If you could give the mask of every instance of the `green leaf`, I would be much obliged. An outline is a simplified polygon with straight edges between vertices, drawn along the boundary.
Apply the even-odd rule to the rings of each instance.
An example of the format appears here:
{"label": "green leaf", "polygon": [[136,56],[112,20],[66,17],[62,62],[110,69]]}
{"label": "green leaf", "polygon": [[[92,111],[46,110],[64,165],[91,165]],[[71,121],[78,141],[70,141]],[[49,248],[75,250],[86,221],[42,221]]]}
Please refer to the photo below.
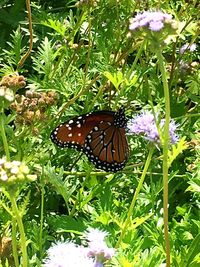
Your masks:
{"label": "green leaf", "polygon": [[[77,184],[71,185],[68,184],[67,179],[66,180],[63,178],[64,172],[63,168],[60,168],[59,172],[57,172],[55,171],[55,167],[51,167],[50,163],[48,163],[44,170],[45,175],[47,178],[48,182],[50,182],[55,189],[56,192],[62,196],[67,206],[68,202],[68,201],[71,196],[76,189],[77,188]],[[67,191],[66,189],[67,187]]]}
{"label": "green leaf", "polygon": [[48,223],[50,228],[57,232],[62,233],[66,232],[80,234],[88,227],[84,225],[84,220],[80,219],[75,220],[74,218],[65,215],[57,216],[56,217],[55,215],[48,218]]}
{"label": "green leaf", "polygon": [[107,71],[105,71],[104,74],[107,78],[114,86],[117,90],[119,89],[119,85],[123,82],[123,75],[121,71],[119,71],[113,74]]}
{"label": "green leaf", "polygon": [[183,150],[187,149],[188,146],[185,141],[185,137],[184,137],[180,139],[178,143],[172,146],[172,150],[170,151],[169,149],[168,154],[168,166],[171,166],[172,163],[178,155],[182,153]]}
{"label": "green leaf", "polygon": [[58,33],[62,36],[64,36],[67,28],[67,25],[65,23],[61,22],[58,20],[49,19],[45,21],[40,22],[42,23],[41,24],[55,30]]}
{"label": "green leaf", "polygon": [[185,254],[184,264],[180,264],[180,266],[187,267],[191,266],[190,265],[194,259],[196,255],[200,253],[200,245],[199,247],[200,241],[200,234],[198,234],[193,241],[190,246],[188,252],[186,256]]}
{"label": "green leaf", "polygon": [[200,193],[200,181],[197,179],[194,180],[196,181],[190,181],[187,183],[191,185],[186,189],[186,191],[197,192],[195,193]]}

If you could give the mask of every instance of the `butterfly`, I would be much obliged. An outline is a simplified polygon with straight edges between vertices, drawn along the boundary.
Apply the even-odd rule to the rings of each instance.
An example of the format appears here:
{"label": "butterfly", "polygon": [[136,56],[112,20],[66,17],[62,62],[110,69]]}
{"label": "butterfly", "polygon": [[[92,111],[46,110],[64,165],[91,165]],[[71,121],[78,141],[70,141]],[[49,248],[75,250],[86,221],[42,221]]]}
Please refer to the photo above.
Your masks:
{"label": "butterfly", "polygon": [[52,131],[50,137],[53,142],[60,147],[65,148],[65,147],[74,148],[81,151],[86,154],[89,160],[94,164],[97,169],[102,169],[108,172],[116,172],[122,169],[125,165],[128,159],[129,153],[129,149],[127,140],[125,130],[127,124],[127,120],[125,116],[125,111],[123,106],[117,112],[105,110],[89,113],[79,116],[74,117],[68,121],[61,124]]}

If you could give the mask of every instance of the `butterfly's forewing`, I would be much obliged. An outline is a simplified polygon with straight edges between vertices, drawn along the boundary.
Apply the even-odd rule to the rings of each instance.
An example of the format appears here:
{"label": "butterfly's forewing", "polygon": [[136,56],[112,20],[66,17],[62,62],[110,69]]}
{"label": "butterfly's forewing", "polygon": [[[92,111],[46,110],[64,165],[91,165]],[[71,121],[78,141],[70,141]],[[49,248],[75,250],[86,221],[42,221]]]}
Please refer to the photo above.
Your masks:
{"label": "butterfly's forewing", "polygon": [[61,124],[52,131],[50,136],[52,141],[57,145],[61,147],[72,147],[80,149],[84,149],[85,140],[90,131],[95,128],[95,126],[99,124],[100,121],[112,121],[114,112],[110,111],[98,111],[100,112],[95,112],[86,114],[81,116],[77,116],[70,120]]}

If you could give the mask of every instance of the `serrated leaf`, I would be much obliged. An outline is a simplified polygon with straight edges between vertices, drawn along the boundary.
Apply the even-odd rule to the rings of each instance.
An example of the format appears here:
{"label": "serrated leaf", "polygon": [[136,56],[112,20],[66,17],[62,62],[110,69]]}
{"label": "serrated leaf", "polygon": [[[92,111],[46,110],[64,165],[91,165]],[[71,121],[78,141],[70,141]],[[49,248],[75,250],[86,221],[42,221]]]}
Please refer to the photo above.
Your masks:
{"label": "serrated leaf", "polygon": [[[52,185],[55,189],[56,192],[62,196],[67,206],[67,204],[69,199],[73,193],[76,189],[77,188],[77,184],[71,185],[70,188],[68,184],[67,186],[67,179],[65,180],[63,176],[64,175],[64,171],[63,168],[60,168],[58,173],[55,171],[55,167],[51,167],[51,165],[49,162],[46,167],[45,165],[44,171],[45,175],[47,178],[48,182],[52,184]],[[66,189],[67,187],[67,191]]]}
{"label": "serrated leaf", "polygon": [[49,19],[45,21],[40,22],[42,23],[41,24],[48,27],[53,29],[57,32],[62,36],[66,35],[65,34],[66,28],[67,28],[65,23],[64,25],[64,23],[57,20]]}
{"label": "serrated leaf", "polygon": [[188,146],[185,140],[185,137],[184,137],[180,139],[178,143],[172,146],[172,150],[170,151],[169,149],[168,154],[168,166],[171,166],[172,163],[178,155],[182,153],[183,150],[187,149]]}

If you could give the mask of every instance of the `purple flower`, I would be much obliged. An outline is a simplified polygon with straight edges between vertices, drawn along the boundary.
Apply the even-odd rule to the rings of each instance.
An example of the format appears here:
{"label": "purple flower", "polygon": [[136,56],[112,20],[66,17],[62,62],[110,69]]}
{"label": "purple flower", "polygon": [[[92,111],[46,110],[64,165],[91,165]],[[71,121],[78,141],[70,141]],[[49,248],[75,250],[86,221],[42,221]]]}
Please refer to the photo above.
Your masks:
{"label": "purple flower", "polygon": [[107,235],[107,233],[99,230],[90,228],[86,233],[85,236],[88,241],[88,251],[87,255],[90,257],[96,258],[95,259],[98,264],[102,263],[106,260],[111,259],[115,252],[113,248],[109,248],[105,242],[104,240]]}
{"label": "purple flower", "polygon": [[130,20],[130,24],[129,29],[133,31],[139,29],[144,28],[157,32],[163,29],[166,24],[168,24],[172,26],[173,29],[174,27],[174,22],[172,19],[172,15],[165,13],[164,13],[161,11],[145,11],[142,13],[140,13]]}
{"label": "purple flower", "polygon": [[94,267],[103,267],[103,264],[100,262],[95,262],[95,263]]}
{"label": "purple flower", "polygon": [[[128,123],[128,128],[130,132],[136,135],[142,135],[148,140],[157,144],[160,144],[160,138],[155,119],[152,113],[147,111],[137,116]],[[177,142],[178,141],[178,137],[175,132],[177,128],[177,126],[173,120],[170,121],[169,130],[170,142],[173,144]],[[159,125],[161,133],[162,132],[164,127],[165,120],[163,119],[162,118]]]}
{"label": "purple flower", "polygon": [[160,31],[164,26],[163,22],[159,21],[153,21],[149,23],[149,29],[153,31]]}
{"label": "purple flower", "polygon": [[196,50],[197,46],[195,43],[194,43],[190,45],[187,43],[185,44],[180,48],[179,53],[182,54],[187,50],[191,51],[189,52],[194,52]]}

